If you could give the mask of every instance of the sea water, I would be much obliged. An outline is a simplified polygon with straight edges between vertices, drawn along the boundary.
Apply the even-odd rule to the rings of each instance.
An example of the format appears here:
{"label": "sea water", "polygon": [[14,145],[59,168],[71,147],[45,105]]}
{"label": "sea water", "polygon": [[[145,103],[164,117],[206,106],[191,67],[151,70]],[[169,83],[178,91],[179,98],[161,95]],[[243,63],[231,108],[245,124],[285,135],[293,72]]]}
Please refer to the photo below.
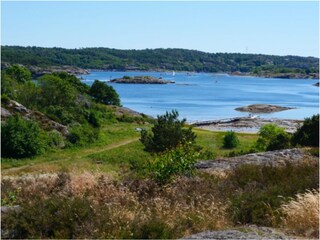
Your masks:
{"label": "sea water", "polygon": [[[173,72],[136,72],[93,71],[88,75],[81,75],[82,81],[90,86],[94,80],[103,81],[114,87],[120,96],[122,105],[142,113],[155,117],[173,109],[178,110],[181,118],[185,118],[190,122],[248,116],[248,113],[236,111],[235,108],[252,104],[270,104],[296,108],[280,112],[267,114],[258,114],[264,118],[303,119],[319,112],[319,87],[313,86],[319,80],[301,79],[286,79],[264,78],[244,76],[232,76],[225,74]],[[109,83],[111,79],[124,77],[122,76],[145,76],[162,77],[163,80],[175,81],[175,84],[125,84]]]}

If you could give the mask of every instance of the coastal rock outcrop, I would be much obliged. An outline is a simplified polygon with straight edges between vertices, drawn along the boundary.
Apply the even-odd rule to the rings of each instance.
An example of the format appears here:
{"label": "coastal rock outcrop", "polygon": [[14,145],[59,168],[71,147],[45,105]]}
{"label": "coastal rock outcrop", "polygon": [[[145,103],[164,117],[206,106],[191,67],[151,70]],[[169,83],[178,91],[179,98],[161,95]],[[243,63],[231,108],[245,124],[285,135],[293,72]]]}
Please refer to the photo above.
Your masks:
{"label": "coastal rock outcrop", "polygon": [[223,239],[296,239],[291,236],[287,236],[287,235],[279,231],[272,228],[266,227],[261,227],[253,225],[251,226],[245,226],[237,229],[233,229],[216,231],[208,231],[202,232],[185,237],[182,239],[214,239],[218,240]]}
{"label": "coastal rock outcrop", "polygon": [[263,104],[252,104],[254,105],[250,105],[242,107],[235,108],[235,110],[243,112],[260,113],[270,113],[282,111],[292,109],[294,109],[289,107],[284,107],[275,105]]}
{"label": "coastal rock outcrop", "polygon": [[225,158],[220,158],[213,160],[208,160],[200,161],[195,164],[195,167],[200,170],[203,170],[207,172],[223,171],[228,170],[232,170],[242,165],[247,164],[258,165],[277,166],[275,167],[284,166],[288,162],[295,164],[304,163],[302,162],[314,163],[319,159],[313,156],[302,149],[295,148],[293,149],[288,149],[272,151],[257,153],[253,153],[235,157]]}
{"label": "coastal rock outcrop", "polygon": [[11,100],[7,103],[6,102],[5,108],[1,106],[1,120],[5,121],[6,119],[12,115],[16,115],[17,114],[21,116],[26,119],[31,119],[37,122],[41,128],[48,131],[53,130],[59,131],[63,136],[67,136],[69,132],[67,127],[66,126],[52,120],[47,117],[42,113],[38,111],[31,110],[27,108],[21,104],[15,101]]}
{"label": "coastal rock outcrop", "polygon": [[110,80],[110,82],[115,83],[140,84],[164,84],[175,83],[174,81],[170,81],[164,80],[160,78],[156,78],[151,76],[136,76],[132,77],[124,76],[123,78],[119,78]]}

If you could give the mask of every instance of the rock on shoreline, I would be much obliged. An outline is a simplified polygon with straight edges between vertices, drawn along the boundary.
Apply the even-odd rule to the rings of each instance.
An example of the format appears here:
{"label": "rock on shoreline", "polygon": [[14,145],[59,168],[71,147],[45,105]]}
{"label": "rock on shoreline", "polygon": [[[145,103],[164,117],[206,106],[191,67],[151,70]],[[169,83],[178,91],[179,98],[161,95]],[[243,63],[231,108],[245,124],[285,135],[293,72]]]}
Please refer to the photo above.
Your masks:
{"label": "rock on shoreline", "polygon": [[173,81],[167,81],[160,78],[157,78],[149,76],[136,76],[132,77],[124,76],[123,78],[119,78],[111,80],[110,81],[110,82],[115,83],[119,83],[136,84],[163,84],[176,83]]}
{"label": "rock on shoreline", "polygon": [[267,124],[275,124],[281,127],[285,128],[286,132],[291,133],[295,132],[302,122],[303,124],[303,120],[281,119],[269,119],[257,118],[241,117],[236,118],[218,120],[214,121],[198,122],[191,124],[194,126],[199,128],[208,130],[213,131],[229,131],[231,130],[237,132],[253,133],[257,133],[261,127]]}
{"label": "rock on shoreline", "polygon": [[260,113],[270,113],[282,111],[291,109],[295,109],[294,108],[278,106],[277,105],[261,104],[252,104],[254,105],[250,105],[242,107],[235,108],[235,110],[243,112]]}

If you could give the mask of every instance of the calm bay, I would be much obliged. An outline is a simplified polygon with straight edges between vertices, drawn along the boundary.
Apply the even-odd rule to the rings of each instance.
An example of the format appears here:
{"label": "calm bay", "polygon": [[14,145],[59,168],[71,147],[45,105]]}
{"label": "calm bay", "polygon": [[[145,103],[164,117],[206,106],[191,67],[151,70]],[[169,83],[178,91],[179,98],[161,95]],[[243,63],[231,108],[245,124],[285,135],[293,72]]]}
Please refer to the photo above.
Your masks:
{"label": "calm bay", "polygon": [[[232,76],[225,74],[173,72],[136,72],[92,71],[89,75],[81,75],[82,81],[90,86],[94,80],[104,81],[116,89],[120,96],[122,105],[142,113],[153,116],[157,116],[173,109],[178,110],[181,118],[186,118],[188,122],[211,120],[237,117],[248,116],[248,113],[236,111],[235,108],[252,104],[270,104],[296,108],[280,112],[267,114],[258,114],[264,118],[303,119],[319,112],[319,88],[312,85],[318,82],[318,80],[303,79],[283,79],[265,78],[242,76]],[[175,84],[126,84],[108,83],[111,79],[124,77],[122,76],[146,76],[161,77],[165,80],[175,81]]]}

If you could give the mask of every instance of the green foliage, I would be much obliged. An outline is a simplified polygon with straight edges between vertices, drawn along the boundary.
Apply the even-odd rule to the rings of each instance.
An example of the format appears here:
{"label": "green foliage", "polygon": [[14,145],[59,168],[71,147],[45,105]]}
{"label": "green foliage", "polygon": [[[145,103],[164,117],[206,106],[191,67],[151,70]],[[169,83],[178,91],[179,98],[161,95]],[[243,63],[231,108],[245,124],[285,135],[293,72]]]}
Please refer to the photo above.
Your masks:
{"label": "green foliage", "polygon": [[81,124],[83,125],[76,125],[70,128],[69,135],[68,133],[67,140],[72,144],[81,146],[86,144],[87,143],[91,143],[96,141],[99,137],[100,133],[99,129],[95,128],[94,128],[89,125]]}
{"label": "green foliage", "polygon": [[49,147],[56,148],[61,148],[65,146],[64,140],[62,134],[59,132],[55,130],[53,130],[47,133],[47,144]]}
{"label": "green foliage", "polygon": [[38,83],[41,89],[41,95],[39,98],[38,107],[43,108],[47,107],[48,106],[61,106],[66,108],[74,106],[76,106],[76,92],[75,88],[66,81],[63,80],[59,77],[54,75],[48,74],[39,78]]}
{"label": "green foliage", "polygon": [[231,174],[227,180],[230,183],[222,185],[225,187],[228,186],[233,186],[229,189],[224,189],[225,193],[229,195],[231,204],[229,209],[235,224],[255,224],[267,226],[271,226],[279,221],[279,214],[277,210],[283,202],[298,193],[305,192],[306,189],[318,189],[319,168],[316,166],[306,164],[302,165],[292,165],[288,163],[283,167],[260,166],[250,165],[244,165],[238,168]]}
{"label": "green foliage", "polygon": [[120,101],[119,96],[112,86],[108,86],[106,83],[96,80],[95,80],[90,89],[89,92],[90,95],[95,98],[95,100],[101,103],[108,105],[115,105],[120,106]]}
{"label": "green foliage", "polygon": [[152,178],[154,178],[159,184],[163,184],[169,182],[175,175],[184,174],[190,175],[193,173],[194,165],[199,157],[199,153],[192,144],[186,144],[171,150],[169,150],[159,155],[154,159],[151,160],[149,164],[149,170]]}
{"label": "green foliage", "polygon": [[280,132],[282,133],[278,133],[274,138],[272,138],[268,145],[266,150],[269,151],[277,150],[282,149],[287,149],[291,147],[291,143],[290,145],[291,140],[291,136],[289,134],[285,132]]}
{"label": "green foliage", "polygon": [[226,148],[234,148],[238,146],[239,144],[239,140],[237,136],[234,131],[229,131],[229,133],[228,131],[224,137],[223,142],[223,147]]}
{"label": "green foliage", "polygon": [[32,78],[31,72],[27,69],[25,67],[14,64],[14,65],[11,66],[5,69],[5,73],[13,79],[17,81],[19,83],[24,83],[31,80]]}
{"label": "green foliage", "polygon": [[222,53],[207,53],[194,50],[178,49],[167,49],[123,50],[104,48],[63,49],[59,48],[25,47],[9,46],[1,46],[2,61],[10,63],[18,63],[26,65],[51,66],[63,66],[67,65],[91,69],[112,69],[123,70],[127,69],[129,65],[134,66],[142,70],[156,69],[185,71],[208,72],[234,72],[234,71],[263,73],[282,73],[280,72],[291,73],[301,72],[308,73],[319,73],[319,59],[311,57],[285,56],[280,56],[256,54]]}
{"label": "green foliage", "polygon": [[186,121],[185,119],[181,120],[178,119],[179,113],[175,110],[171,111],[173,112],[168,112],[164,115],[158,115],[156,124],[152,128],[152,134],[145,130],[141,131],[141,137],[140,141],[144,144],[146,151],[153,152],[157,152],[157,153],[176,148],[177,146],[187,144],[185,143],[191,144],[195,144],[196,134],[192,130],[192,128],[185,129],[184,125]]}
{"label": "green foliage", "polygon": [[28,108],[32,109],[36,109],[39,107],[39,103],[41,100],[42,95],[41,88],[34,83],[30,81],[22,84],[20,84],[15,88],[16,94],[16,100],[23,105]]}
{"label": "green foliage", "polygon": [[18,85],[18,82],[11,77],[7,74],[6,75],[5,71],[1,71],[1,94],[6,94],[9,98],[14,99],[16,99],[17,95],[16,91],[15,90]]}
{"label": "green foliage", "polygon": [[14,116],[7,119],[5,123],[1,125],[1,145],[2,151],[1,153],[2,157],[11,158],[22,158],[31,157],[36,155],[42,152],[44,148],[44,140],[41,134],[41,130],[38,125],[34,122],[30,120],[26,120],[18,116]]}
{"label": "green foliage", "polygon": [[79,79],[75,76],[67,73],[65,72],[61,72],[57,73],[53,73],[52,75],[56,76],[63,80],[67,82],[75,88],[81,93],[84,94],[84,93],[88,93],[90,88],[87,84],[84,83]]}
{"label": "green foliage", "polygon": [[290,146],[290,137],[285,131],[285,129],[280,127],[275,124],[267,124],[260,128],[259,134],[259,138],[256,145],[257,150],[263,151],[268,150],[276,150],[280,149],[289,148]]}
{"label": "green foliage", "polygon": [[1,94],[1,103],[8,104],[9,103],[10,99],[7,94]]}
{"label": "green foliage", "polygon": [[304,121],[302,126],[298,128],[298,130],[294,133],[292,141],[293,141],[293,144],[298,144],[304,146],[315,146],[315,147],[319,146],[319,114],[315,115],[314,115],[310,118],[306,118]]}

